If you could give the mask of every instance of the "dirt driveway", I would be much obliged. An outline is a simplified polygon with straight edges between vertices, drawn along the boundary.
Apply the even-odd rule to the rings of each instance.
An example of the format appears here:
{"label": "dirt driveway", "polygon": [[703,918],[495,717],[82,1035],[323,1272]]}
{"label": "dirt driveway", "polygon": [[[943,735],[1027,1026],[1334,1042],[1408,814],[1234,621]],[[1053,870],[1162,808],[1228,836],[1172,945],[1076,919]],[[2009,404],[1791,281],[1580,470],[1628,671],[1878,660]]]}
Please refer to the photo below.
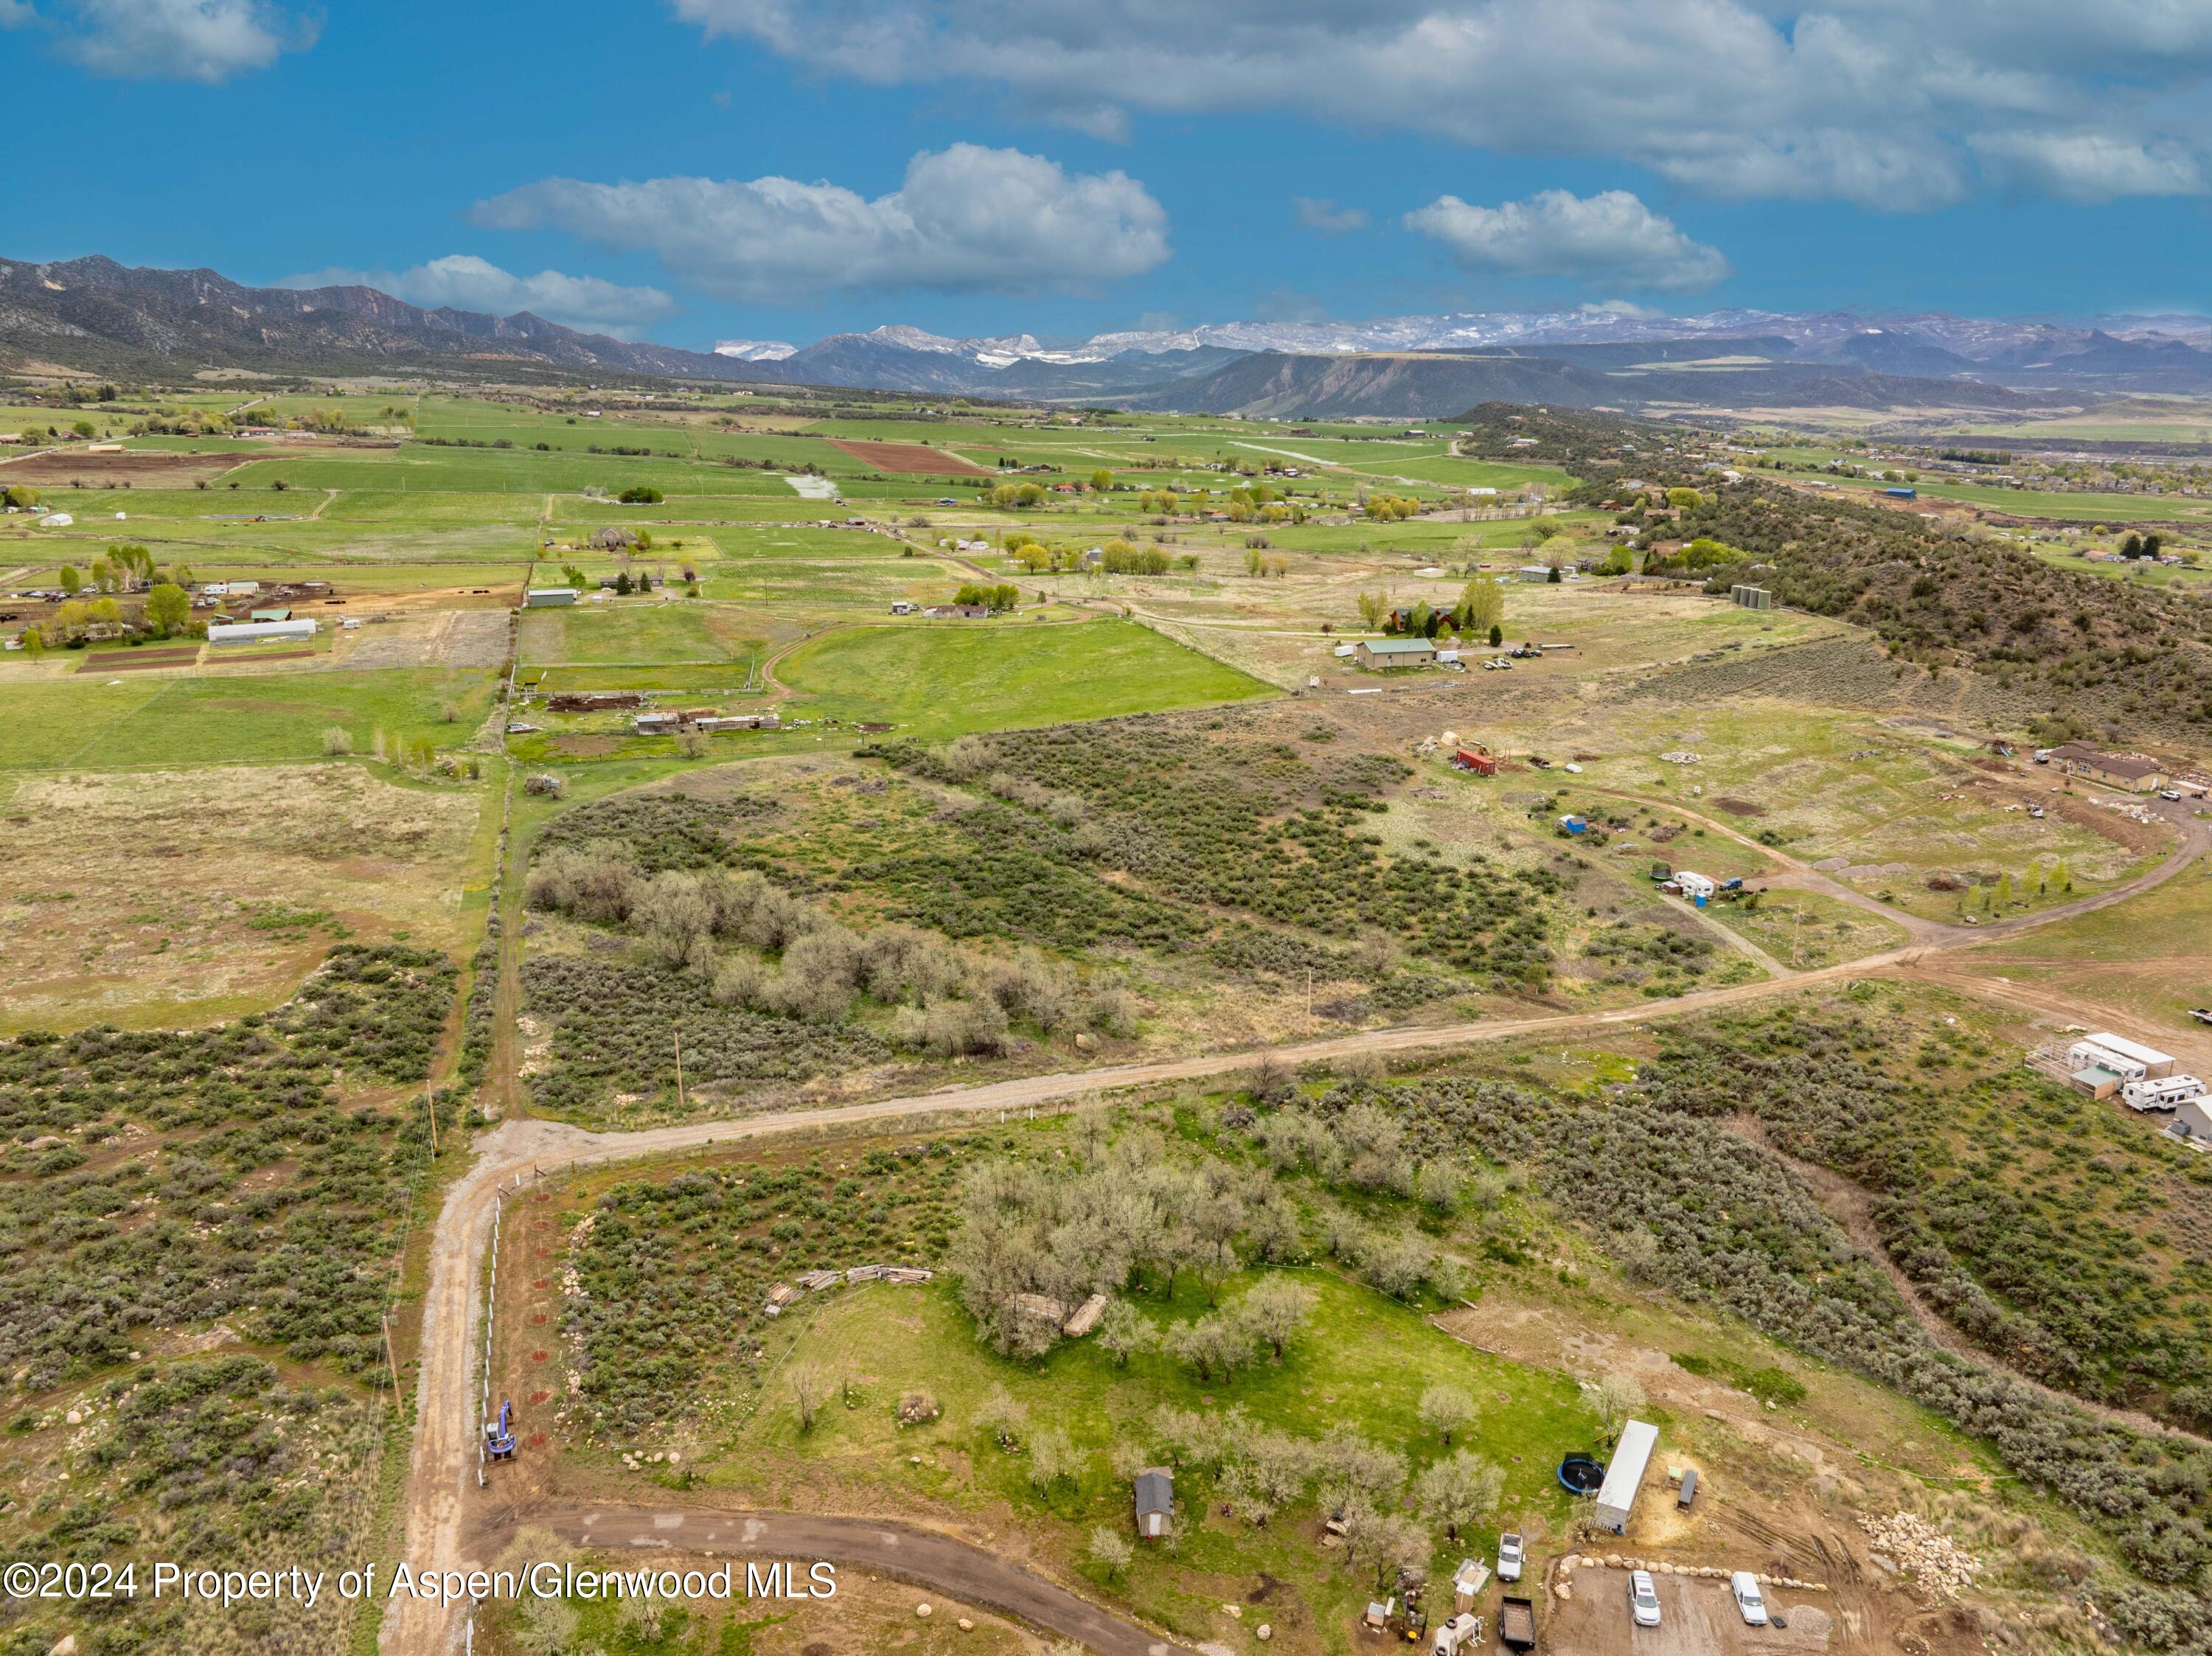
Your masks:
{"label": "dirt driveway", "polygon": [[[1655,1629],[1637,1628],[1629,1612],[1627,1570],[1604,1568],[1576,1572],[1571,1600],[1552,1598],[1540,1632],[1540,1647],[1564,1656],[1803,1656],[1831,1651],[1836,1621],[1814,1596],[1778,1588],[1768,1590],[1771,1607],[1782,1611],[1789,1627],[1753,1629],[1742,1623],[1726,1582],[1658,1574],[1654,1582],[1662,1606],[1662,1625]],[[1847,1638],[1833,1644],[1838,1656],[1871,1647]]]}
{"label": "dirt driveway", "polygon": [[[520,1513],[520,1522],[542,1526],[568,1544],[603,1550],[658,1550],[704,1556],[769,1556],[808,1562],[818,1560],[857,1566],[943,1592],[968,1604],[1002,1612],[1107,1656],[1170,1656],[1172,1647],[1158,1635],[1107,1612],[1039,1575],[952,1537],[888,1520],[767,1512],[675,1510],[623,1505],[565,1503]],[[497,1551],[496,1545],[479,1548],[486,1556]]]}

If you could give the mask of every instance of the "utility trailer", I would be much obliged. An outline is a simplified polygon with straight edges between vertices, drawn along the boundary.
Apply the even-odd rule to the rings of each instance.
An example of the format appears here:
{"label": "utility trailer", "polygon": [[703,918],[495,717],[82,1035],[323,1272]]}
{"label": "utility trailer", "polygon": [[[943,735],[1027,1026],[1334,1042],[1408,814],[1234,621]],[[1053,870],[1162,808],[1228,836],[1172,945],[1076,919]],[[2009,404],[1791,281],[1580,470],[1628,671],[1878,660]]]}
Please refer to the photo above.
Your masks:
{"label": "utility trailer", "polygon": [[1498,1633],[1501,1642],[1508,1650],[1532,1653],[1537,1647],[1534,1602],[1524,1597],[1506,1596],[1501,1598],[1498,1614]]}

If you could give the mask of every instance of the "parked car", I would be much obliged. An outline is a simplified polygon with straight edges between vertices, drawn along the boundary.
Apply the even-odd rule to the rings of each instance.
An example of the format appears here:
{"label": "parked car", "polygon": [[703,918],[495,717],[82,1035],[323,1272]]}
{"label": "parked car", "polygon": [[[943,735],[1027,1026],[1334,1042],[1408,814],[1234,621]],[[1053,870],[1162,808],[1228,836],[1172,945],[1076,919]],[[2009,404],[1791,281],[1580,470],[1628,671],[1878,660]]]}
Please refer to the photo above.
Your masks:
{"label": "parked car", "polygon": [[1518,1532],[1507,1532],[1501,1535],[1498,1551],[1498,1576],[1501,1582],[1517,1582],[1522,1577],[1524,1563],[1522,1538]]}
{"label": "parked car", "polygon": [[1639,1627],[1656,1628],[1661,1625],[1661,1607],[1651,1574],[1639,1568],[1632,1572],[1630,1580],[1630,1602],[1634,1622]]}
{"label": "parked car", "polygon": [[1752,1572],[1736,1571],[1731,1575],[1731,1591],[1743,1620],[1747,1625],[1764,1626],[1768,1624],[1769,1617],[1756,1576]]}

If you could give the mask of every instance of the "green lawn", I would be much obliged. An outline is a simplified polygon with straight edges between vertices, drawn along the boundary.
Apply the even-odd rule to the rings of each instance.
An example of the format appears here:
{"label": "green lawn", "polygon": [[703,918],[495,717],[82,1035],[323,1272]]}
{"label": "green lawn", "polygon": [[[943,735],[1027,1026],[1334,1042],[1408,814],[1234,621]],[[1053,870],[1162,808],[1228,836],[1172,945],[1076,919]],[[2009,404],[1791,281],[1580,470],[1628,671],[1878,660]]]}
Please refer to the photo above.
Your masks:
{"label": "green lawn", "polygon": [[813,711],[855,720],[892,723],[932,735],[1071,722],[1211,702],[1243,701],[1274,694],[1272,688],[1133,623],[1100,620],[1072,625],[1015,622],[910,624],[837,629],[801,646],[777,664],[778,679],[817,703]]}

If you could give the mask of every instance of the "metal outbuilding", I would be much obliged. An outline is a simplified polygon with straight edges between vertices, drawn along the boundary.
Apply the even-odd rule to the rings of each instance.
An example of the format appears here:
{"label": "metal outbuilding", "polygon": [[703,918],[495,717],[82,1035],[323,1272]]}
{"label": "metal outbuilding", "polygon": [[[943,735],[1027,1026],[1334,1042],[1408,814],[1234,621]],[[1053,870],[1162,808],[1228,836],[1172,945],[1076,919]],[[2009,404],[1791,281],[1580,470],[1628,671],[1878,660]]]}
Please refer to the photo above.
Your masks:
{"label": "metal outbuilding", "polygon": [[1617,1533],[1624,1532],[1657,1440],[1657,1427],[1632,1418],[1625,1423],[1618,1443],[1595,1498],[1595,1521]]}
{"label": "metal outbuilding", "polygon": [[276,641],[311,641],[316,634],[316,623],[311,617],[292,620],[227,624],[212,622],[208,628],[208,643],[212,646]]}

